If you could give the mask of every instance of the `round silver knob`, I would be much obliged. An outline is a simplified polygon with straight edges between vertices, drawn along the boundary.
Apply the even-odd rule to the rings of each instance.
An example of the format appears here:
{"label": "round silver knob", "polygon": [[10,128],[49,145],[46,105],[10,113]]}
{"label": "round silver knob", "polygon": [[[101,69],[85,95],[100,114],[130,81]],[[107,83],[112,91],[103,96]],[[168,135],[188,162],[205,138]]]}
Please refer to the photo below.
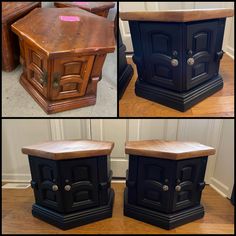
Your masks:
{"label": "round silver knob", "polygon": [[56,185],[52,185],[52,191],[58,191],[58,186]]}
{"label": "round silver knob", "polygon": [[70,191],[71,187],[70,185],[65,185],[64,189],[66,190],[64,191]]}
{"label": "round silver knob", "polygon": [[190,58],[187,60],[187,64],[191,66],[195,63],[194,58]]}
{"label": "round silver knob", "polygon": [[171,61],[171,65],[174,67],[178,66],[178,60],[176,59],[172,59]]}
{"label": "round silver knob", "polygon": [[163,191],[168,191],[169,187],[167,185],[163,185]]}
{"label": "round silver knob", "polygon": [[175,188],[175,189],[177,192],[181,191],[181,186],[179,185],[178,184]]}

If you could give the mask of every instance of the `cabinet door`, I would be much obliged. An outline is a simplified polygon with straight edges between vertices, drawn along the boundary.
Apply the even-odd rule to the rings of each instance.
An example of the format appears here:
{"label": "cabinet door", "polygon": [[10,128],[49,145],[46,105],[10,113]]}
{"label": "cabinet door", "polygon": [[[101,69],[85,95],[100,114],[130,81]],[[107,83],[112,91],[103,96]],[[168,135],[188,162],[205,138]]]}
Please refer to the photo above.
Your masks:
{"label": "cabinet door", "polygon": [[47,57],[44,53],[37,49],[25,43],[24,44],[24,48],[21,48],[21,50],[25,50],[25,56],[21,51],[22,60],[24,57],[26,65],[26,70],[23,71],[27,74],[27,76],[28,81],[35,87],[33,88],[37,89],[43,96],[47,97],[48,74],[47,61]]}
{"label": "cabinet door", "polygon": [[[62,179],[63,193],[65,208],[65,212],[69,212],[86,209],[90,207],[98,206],[98,187],[97,158],[83,158],[85,159],[60,161],[60,170],[62,174]],[[66,185],[70,186],[69,190],[65,188]]]}
{"label": "cabinet door", "polygon": [[[173,211],[175,211],[179,210],[199,204],[200,200],[200,195],[202,188],[202,183],[204,183],[204,175],[205,171],[206,163],[203,158],[196,158],[192,159],[184,160],[177,162],[176,171],[176,176],[174,189],[173,200]],[[180,191],[176,190],[175,187],[177,185],[181,187]]]}
{"label": "cabinet door", "polygon": [[[182,85],[182,78],[181,74],[182,68],[182,62],[181,64],[182,54],[181,52],[182,48],[182,31],[181,24],[167,23],[154,23],[140,23],[141,41],[141,46],[143,47],[145,66],[145,80],[150,83],[175,90],[180,90]],[[172,59],[175,59],[178,64],[172,65],[173,62]]]}
{"label": "cabinet door", "polygon": [[84,56],[80,57],[76,57],[62,58],[64,59],[59,58],[54,60],[53,64],[54,64],[53,68],[51,88],[52,93],[51,96],[52,100],[66,99],[67,98],[82,96],[84,95],[86,91],[89,78],[92,69],[94,58],[94,56]]}
{"label": "cabinet door", "polygon": [[[137,201],[139,205],[144,206],[151,209],[155,209],[159,211],[168,212],[170,203],[170,194],[171,176],[173,169],[173,162],[166,160],[164,161],[160,159],[154,158],[146,158],[140,157],[138,165],[138,172],[137,195]],[[165,189],[165,185],[168,186],[168,189]]]}
{"label": "cabinet door", "polygon": [[[33,157],[29,157],[30,166],[31,168],[32,182],[34,187],[34,191],[37,205],[38,204],[47,207],[47,208],[55,210],[59,212],[63,212],[64,211],[63,207],[63,203],[60,186],[60,181],[58,171],[57,162],[52,160],[48,160],[43,158]],[[53,185],[57,185],[58,189],[57,191],[53,191],[52,188]]]}
{"label": "cabinet door", "polygon": [[[216,48],[217,27],[218,23],[216,20],[206,22],[196,22],[188,23],[186,27],[186,50],[184,53],[185,57],[184,62],[185,60],[184,66],[185,64],[186,78],[185,89],[189,89],[203,82],[212,78],[217,71],[217,64],[215,60]],[[193,65],[189,65],[188,62],[189,57],[194,59]]]}

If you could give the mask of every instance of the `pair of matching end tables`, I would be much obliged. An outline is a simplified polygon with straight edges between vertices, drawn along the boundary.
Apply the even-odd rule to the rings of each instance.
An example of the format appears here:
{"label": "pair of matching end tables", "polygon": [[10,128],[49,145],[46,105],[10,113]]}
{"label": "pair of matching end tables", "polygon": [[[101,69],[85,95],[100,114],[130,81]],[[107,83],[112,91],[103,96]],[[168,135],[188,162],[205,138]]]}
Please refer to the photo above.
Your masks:
{"label": "pair of matching end tables", "polygon": [[[24,11],[25,16],[11,25],[11,30],[19,36],[20,52],[20,61],[23,67],[23,72],[20,79],[20,83],[43,109],[48,114],[96,104],[97,84],[101,76],[103,66],[107,53],[111,53],[115,51],[114,23],[106,19],[108,12],[115,4],[110,2],[102,2],[98,3],[94,2],[56,2],[55,5],[59,8],[34,8],[28,15],[28,11]],[[33,3],[31,7],[37,7]]]}
{"label": "pair of matching end tables", "polygon": [[[128,21],[134,50],[133,62],[137,65],[138,78],[135,85],[135,91],[136,95],[159,103],[173,108],[180,111],[185,111],[223,87],[223,80],[219,73],[219,65],[223,55],[222,46],[226,17],[231,17],[235,14],[233,9],[201,9],[203,10],[158,11],[154,12],[150,11],[142,12],[120,12],[121,20]],[[126,72],[126,78],[122,79],[128,81],[131,73]]]}
{"label": "pair of matching end tables", "polygon": [[[32,208],[32,214],[41,219],[62,229],[67,229],[106,218],[111,217],[114,199],[114,192],[111,186],[112,173],[110,165],[110,154],[114,146],[114,142],[107,142],[87,140],[74,140],[72,141],[55,141],[43,143],[22,148],[22,152],[28,155],[32,179],[31,184],[34,191],[35,201]],[[204,209],[200,202],[202,191],[205,185],[204,178],[208,155],[215,155],[215,149],[195,142],[187,142],[150,140],[148,141],[132,141],[126,142],[125,151],[129,156],[129,166],[126,177],[126,187],[124,193],[124,215],[167,229],[170,229],[203,217]]]}

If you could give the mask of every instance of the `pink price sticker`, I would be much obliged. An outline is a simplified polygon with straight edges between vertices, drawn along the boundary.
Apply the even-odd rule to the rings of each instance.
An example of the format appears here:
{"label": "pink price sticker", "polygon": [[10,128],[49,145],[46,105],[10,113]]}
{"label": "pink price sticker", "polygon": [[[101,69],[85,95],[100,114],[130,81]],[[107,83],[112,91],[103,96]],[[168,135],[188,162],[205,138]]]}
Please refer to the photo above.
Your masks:
{"label": "pink price sticker", "polygon": [[79,5],[88,5],[88,2],[74,2],[74,4]]}
{"label": "pink price sticker", "polygon": [[80,17],[76,16],[59,16],[60,20],[63,21],[71,22],[80,21]]}

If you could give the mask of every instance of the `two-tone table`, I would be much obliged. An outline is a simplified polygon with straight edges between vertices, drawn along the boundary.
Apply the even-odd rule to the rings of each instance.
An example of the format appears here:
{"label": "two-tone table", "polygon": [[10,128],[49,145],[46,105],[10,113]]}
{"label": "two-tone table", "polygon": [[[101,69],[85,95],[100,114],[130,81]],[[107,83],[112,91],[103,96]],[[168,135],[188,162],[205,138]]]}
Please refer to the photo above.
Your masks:
{"label": "two-tone table", "polygon": [[130,30],[131,34],[134,51],[133,60],[137,67],[138,77],[135,87],[136,95],[165,105],[181,111],[185,111],[197,103],[219,90],[223,87],[223,80],[219,73],[219,69],[220,61],[223,55],[222,46],[226,17],[230,17],[234,15],[234,9],[209,9],[205,10],[193,10],[142,12],[120,12],[121,19],[129,21]]}
{"label": "two-tone table", "polygon": [[32,179],[31,184],[34,191],[35,201],[32,208],[32,214],[37,217],[47,222],[63,229],[67,229],[110,217],[112,216],[112,210],[114,198],[114,191],[110,186],[112,175],[110,168],[110,160],[109,156],[114,146],[114,142],[106,142],[87,140],[71,141],[54,141],[23,147],[22,152],[28,155]]}
{"label": "two-tone table", "polygon": [[125,153],[129,155],[129,168],[127,172],[126,183],[126,188],[124,194],[124,215],[167,229],[170,229],[203,217],[204,213],[204,208],[200,203],[202,191],[205,186],[204,177],[208,156],[215,154],[215,149],[211,147],[194,142],[167,141],[157,140],[148,140],[144,141],[130,141],[125,144]]}

